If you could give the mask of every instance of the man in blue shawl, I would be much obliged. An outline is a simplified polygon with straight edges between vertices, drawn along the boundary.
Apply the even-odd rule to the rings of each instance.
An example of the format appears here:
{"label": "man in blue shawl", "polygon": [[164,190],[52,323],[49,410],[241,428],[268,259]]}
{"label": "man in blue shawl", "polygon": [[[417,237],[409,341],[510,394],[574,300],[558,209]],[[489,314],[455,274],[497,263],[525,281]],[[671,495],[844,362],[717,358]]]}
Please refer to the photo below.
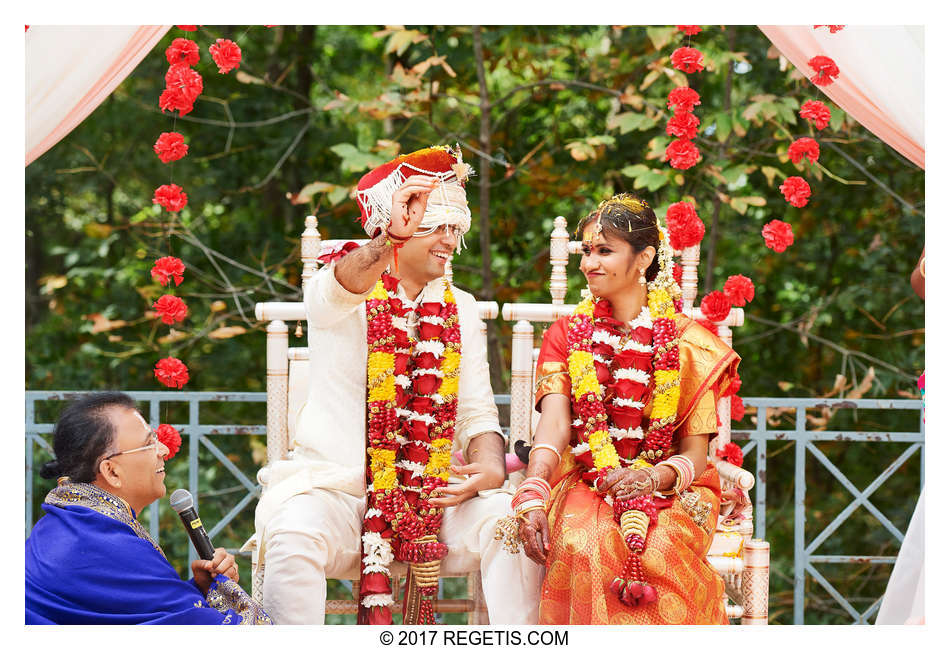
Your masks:
{"label": "man in blue shawl", "polygon": [[44,478],[60,477],[57,486],[47,495],[43,508],[46,513],[36,524],[26,542],[25,575],[26,624],[271,624],[271,618],[237,585],[238,571],[232,555],[218,547],[212,560],[197,560],[191,564],[193,579],[183,582],[162,551],[135,517],[148,505],[165,494],[164,461],[170,450],[162,444],[137,410],[135,401],[123,393],[98,393],[79,400],[66,409],[56,425],[53,444],[56,457],[40,470]]}

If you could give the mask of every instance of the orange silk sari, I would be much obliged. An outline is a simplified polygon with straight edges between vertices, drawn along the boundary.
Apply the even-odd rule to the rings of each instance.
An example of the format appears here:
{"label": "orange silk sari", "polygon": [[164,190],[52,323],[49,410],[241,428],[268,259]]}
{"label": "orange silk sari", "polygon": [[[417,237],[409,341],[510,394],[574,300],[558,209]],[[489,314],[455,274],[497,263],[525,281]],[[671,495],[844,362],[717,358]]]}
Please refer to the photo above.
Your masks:
{"label": "orange silk sari", "polygon": [[[548,514],[551,540],[540,606],[540,624],[726,624],[723,581],[704,558],[713,538],[706,530],[715,531],[720,503],[719,475],[710,463],[691,487],[711,508],[703,530],[693,521],[676,498],[672,506],[658,511],[658,523],[650,528],[642,561],[648,582],[657,589],[658,601],[636,607],[625,606],[608,588],[620,571],[628,552],[610,506],[580,478],[581,469],[568,448],[551,479],[552,491]],[[674,447],[684,435],[717,434],[715,403],[735,374],[740,357],[718,338],[688,318],[677,315],[677,327],[680,334],[681,393]],[[567,373],[566,335],[567,318],[561,318],[546,332],[538,360],[535,404],[552,391],[570,396],[570,379]]]}

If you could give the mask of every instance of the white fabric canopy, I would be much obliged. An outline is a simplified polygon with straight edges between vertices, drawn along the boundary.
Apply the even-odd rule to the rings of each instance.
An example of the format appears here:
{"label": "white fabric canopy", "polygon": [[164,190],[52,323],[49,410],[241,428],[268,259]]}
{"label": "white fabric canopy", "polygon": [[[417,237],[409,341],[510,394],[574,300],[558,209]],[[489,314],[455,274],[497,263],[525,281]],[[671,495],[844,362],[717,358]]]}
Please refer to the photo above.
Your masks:
{"label": "white fabric canopy", "polygon": [[832,84],[818,88],[836,104],[882,140],[922,169],[924,165],[924,39],[922,26],[848,26],[832,35],[827,27],[759,25],[761,29],[785,57],[791,61],[801,73],[810,78],[815,73],[806,62],[817,54],[827,56],[834,60],[841,74]]}
{"label": "white fabric canopy", "polygon": [[25,34],[26,48],[26,166],[42,155],[87,117],[132,71],[168,30],[172,26],[59,26],[31,25]]}

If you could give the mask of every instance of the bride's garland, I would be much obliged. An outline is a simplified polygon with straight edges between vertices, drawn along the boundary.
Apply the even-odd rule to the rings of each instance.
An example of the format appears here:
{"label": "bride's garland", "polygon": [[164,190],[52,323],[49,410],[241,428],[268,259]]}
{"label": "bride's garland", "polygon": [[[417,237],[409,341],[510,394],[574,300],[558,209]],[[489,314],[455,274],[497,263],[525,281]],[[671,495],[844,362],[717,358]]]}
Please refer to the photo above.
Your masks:
{"label": "bride's garland", "polygon": [[[579,304],[568,322],[568,368],[571,381],[573,411],[576,417],[572,424],[581,442],[573,450],[577,461],[589,469],[582,477],[593,485],[612,470],[622,466],[643,467],[652,465],[669,454],[679,398],[679,345],[674,318],[675,306],[668,289],[672,289],[671,252],[661,229],[660,272],[648,287],[648,305],[630,325],[629,339],[625,341],[618,321],[612,317],[610,304],[605,300],[587,298]],[[645,547],[649,527],[656,522],[657,509],[651,494],[620,501],[605,500],[613,506],[614,514],[630,552],[620,574],[611,585],[611,590],[627,605],[645,604],[657,600],[656,589],[645,581],[640,557]],[[651,420],[645,436],[642,426],[644,403],[649,389],[651,369],[653,386]],[[615,395],[608,405],[603,402],[608,388]]]}
{"label": "bride's garland", "polygon": [[389,566],[394,559],[415,565],[416,575],[429,577],[416,583],[422,596],[420,623],[434,623],[431,599],[436,596],[439,565],[448,548],[436,540],[441,526],[443,509],[428,504],[433,491],[447,484],[456,415],[461,345],[457,306],[450,285],[446,283],[442,302],[421,303],[414,309],[418,318],[418,341],[409,336],[407,318],[411,310],[395,293],[399,280],[385,274],[374,288],[366,302],[368,355],[367,362],[367,451],[369,458],[367,473],[367,509],[364,519],[362,577],[360,589],[361,605],[369,611],[369,623],[391,624],[390,604],[394,603]]}

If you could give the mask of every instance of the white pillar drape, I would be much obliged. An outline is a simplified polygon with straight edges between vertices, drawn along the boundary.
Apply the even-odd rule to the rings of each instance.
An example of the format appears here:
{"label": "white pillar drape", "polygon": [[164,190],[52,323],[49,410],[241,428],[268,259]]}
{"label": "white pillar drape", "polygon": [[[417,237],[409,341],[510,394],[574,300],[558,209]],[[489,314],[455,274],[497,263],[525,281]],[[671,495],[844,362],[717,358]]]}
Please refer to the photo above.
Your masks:
{"label": "white pillar drape", "polygon": [[92,112],[131,72],[172,26],[61,26],[31,25],[25,34],[26,46],[26,166],[38,158],[67,134]]}
{"label": "white pillar drape", "polygon": [[837,65],[841,73],[832,84],[818,88],[837,105],[895,150],[922,169],[924,165],[924,39],[922,26],[863,26],[849,25],[833,34],[825,27],[759,25],[761,30],[787,59],[807,78],[815,75],[806,62],[816,55],[829,56]]}

